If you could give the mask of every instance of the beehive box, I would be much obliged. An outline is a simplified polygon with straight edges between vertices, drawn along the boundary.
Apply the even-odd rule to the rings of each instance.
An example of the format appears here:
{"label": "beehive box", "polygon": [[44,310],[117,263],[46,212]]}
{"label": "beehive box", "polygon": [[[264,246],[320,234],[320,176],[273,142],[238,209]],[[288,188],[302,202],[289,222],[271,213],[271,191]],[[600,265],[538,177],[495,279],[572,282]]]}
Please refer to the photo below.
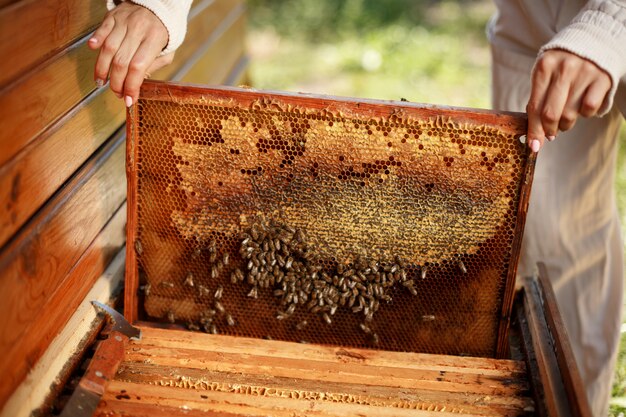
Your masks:
{"label": "beehive box", "polygon": [[84,415],[112,416],[209,415],[346,416],[350,415],[589,416],[582,387],[548,281],[526,280],[516,303],[513,336],[508,336],[516,267],[535,158],[519,140],[525,129],[524,116],[392,102],[358,100],[145,82],[140,100],[129,112],[127,153],[128,211],[125,315],[142,333],[141,340],[130,340],[117,326],[100,345],[64,415],[90,410]]}

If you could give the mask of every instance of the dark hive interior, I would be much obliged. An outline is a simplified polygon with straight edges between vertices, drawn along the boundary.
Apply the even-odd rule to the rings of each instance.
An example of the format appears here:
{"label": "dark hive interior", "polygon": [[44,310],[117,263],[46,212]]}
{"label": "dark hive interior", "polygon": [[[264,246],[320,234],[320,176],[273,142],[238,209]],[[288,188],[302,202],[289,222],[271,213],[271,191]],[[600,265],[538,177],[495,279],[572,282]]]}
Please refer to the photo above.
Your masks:
{"label": "dark hive interior", "polygon": [[518,139],[525,129],[524,120],[511,116],[413,105],[409,103],[347,100],[264,93],[239,89],[215,89],[148,83],[130,118],[132,125],[129,139],[130,187],[131,239],[137,272],[140,317],[147,320],[182,324],[193,330],[281,340],[394,350],[496,357],[506,326],[500,322],[509,312],[513,278],[518,255],[517,239],[523,228],[525,198],[532,166],[527,148]]}

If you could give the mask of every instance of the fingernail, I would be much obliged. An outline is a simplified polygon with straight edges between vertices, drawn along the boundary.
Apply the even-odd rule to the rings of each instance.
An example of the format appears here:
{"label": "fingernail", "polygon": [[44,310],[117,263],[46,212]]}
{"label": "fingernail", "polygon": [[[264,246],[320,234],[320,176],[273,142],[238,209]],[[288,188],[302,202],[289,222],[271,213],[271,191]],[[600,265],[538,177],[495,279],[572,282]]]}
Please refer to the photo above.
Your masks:
{"label": "fingernail", "polygon": [[94,44],[98,42],[97,38],[93,37],[88,40],[88,41],[90,44]]}
{"label": "fingernail", "polygon": [[96,79],[95,82],[97,87],[100,88],[104,85],[104,80],[100,79]]}
{"label": "fingernail", "polygon": [[538,140],[534,139],[535,140],[531,140],[530,145],[532,151],[536,153],[539,151],[540,147],[540,143]]}
{"label": "fingernail", "polygon": [[126,107],[128,107],[132,106],[133,102],[133,101],[131,96],[125,96],[124,102],[125,100]]}
{"label": "fingernail", "polygon": [[550,136],[548,136],[547,138],[548,142],[549,140],[550,142],[555,140],[556,138],[556,136],[552,135]]}

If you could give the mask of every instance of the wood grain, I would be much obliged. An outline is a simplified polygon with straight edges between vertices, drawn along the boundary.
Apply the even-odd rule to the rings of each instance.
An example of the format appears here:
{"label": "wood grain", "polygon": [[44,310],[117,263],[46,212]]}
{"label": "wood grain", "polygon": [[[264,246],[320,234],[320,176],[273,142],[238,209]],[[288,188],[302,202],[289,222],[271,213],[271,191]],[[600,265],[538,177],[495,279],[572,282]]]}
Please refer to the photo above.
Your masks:
{"label": "wood grain", "polygon": [[[0,166],[7,162],[48,127],[76,105],[96,88],[93,79],[93,70],[97,56],[96,52],[90,50],[86,43],[90,36],[86,36],[49,60],[44,62],[30,73],[0,91],[0,124],[4,127],[0,133],[0,147],[4,150],[0,155]],[[190,24],[191,35],[180,52],[181,58],[157,75],[166,79],[180,69],[186,61],[185,57],[194,55],[199,45],[203,45],[209,33],[219,26],[219,19],[240,2],[225,4],[222,0],[214,3],[201,3],[202,10],[197,10]],[[238,36],[243,39],[242,31]]]}
{"label": "wood grain", "polygon": [[[83,363],[84,351],[92,345],[99,334],[105,320],[104,315],[98,315],[91,302],[95,300],[105,304],[109,303],[117,297],[116,293],[123,281],[124,263],[124,251],[119,251],[108,265],[106,270],[96,281],[66,324],[49,346],[24,381],[13,394],[0,412],[0,417],[29,416],[40,404],[44,404],[40,409],[51,410],[55,399],[59,396],[74,371]],[[123,206],[96,239],[101,242],[104,232],[109,229],[120,230],[123,236],[125,215]],[[114,223],[121,223],[116,227],[110,227]]]}
{"label": "wood grain", "polygon": [[[106,87],[93,92],[42,134],[32,141],[14,157],[0,168],[0,198],[5,204],[0,205],[0,248],[69,177],[124,121],[125,117],[124,107],[119,99]],[[219,18],[229,13],[239,3],[226,0],[217,0],[209,4],[201,3],[194,8],[196,12],[190,24],[190,33],[181,53],[178,53],[174,62],[163,71],[165,77],[178,73],[183,77],[186,59],[202,46],[203,40],[215,30],[219,23]],[[208,59],[216,59],[214,55]]]}
{"label": "wood grain", "polygon": [[586,400],[586,391],[584,387],[566,329],[559,311],[555,294],[549,278],[546,266],[543,262],[538,263],[539,272],[537,281],[542,299],[542,303],[548,328],[553,339],[556,357],[563,380],[568,399],[571,406],[574,417],[591,417],[592,413],[589,404]]}
{"label": "wood grain", "polygon": [[244,53],[244,40],[242,34],[245,30],[246,24],[246,17],[243,13],[243,8],[239,8],[240,12],[221,36],[205,48],[200,48],[202,53],[199,58],[195,61],[193,66],[180,80],[185,82],[209,84],[218,84],[227,78],[229,73],[236,65],[238,60]]}
{"label": "wood grain", "polygon": [[[191,11],[187,34],[184,42],[176,52],[173,64],[165,67],[153,73],[151,79],[179,79],[186,74],[195,63],[194,57],[202,55],[206,46],[217,42],[232,22],[233,18],[243,14],[245,10],[242,0],[215,0],[208,3],[200,3]],[[238,43],[244,43],[244,31],[240,31]]]}
{"label": "wood grain", "polygon": [[0,10],[0,56],[11,59],[3,59],[0,63],[0,89],[14,79],[18,77],[38,63],[42,62],[69,44],[97,27],[102,20],[106,12],[106,1],[90,0],[25,0],[19,2],[11,7],[6,7]]}
{"label": "wood grain", "polygon": [[[310,345],[158,329],[142,326],[142,340],[129,342],[115,379],[108,385],[95,415],[149,415],[151,410],[157,415],[182,407],[192,415],[198,412],[217,413],[212,415],[312,415],[329,416],[360,415],[365,416],[394,415],[432,416],[437,415],[516,416],[533,410],[532,401],[527,397],[526,376],[522,363],[513,361],[341,348],[318,345]],[[487,375],[483,371],[495,373]]]}
{"label": "wood grain", "polygon": [[[555,353],[553,339],[547,324],[541,298],[536,281],[531,277],[527,277],[522,280],[523,289],[516,307],[517,311],[517,320],[520,326],[522,340],[531,384],[533,393],[539,414],[549,417],[559,417],[572,416],[573,404],[569,402],[565,388],[564,374],[560,369]],[[585,402],[586,398],[582,397],[580,401]]]}
{"label": "wood grain", "polygon": [[260,356],[270,356],[279,350],[281,357],[291,359],[300,359],[305,356],[308,361],[338,361],[344,363],[355,363],[375,366],[398,367],[409,369],[446,371],[495,376],[525,374],[526,370],[523,362],[473,357],[462,357],[416,353],[400,353],[388,351],[314,345],[305,345],[279,341],[265,340],[259,343],[259,339],[221,335],[217,337],[206,334],[149,327],[145,324],[141,323],[143,331],[142,338],[142,344],[167,348],[174,350],[185,349],[191,349],[208,352],[215,351],[232,354],[244,354],[253,351]]}
{"label": "wood grain", "polygon": [[92,73],[97,55],[86,46],[87,38],[83,39],[55,57],[51,62],[46,62],[42,68],[38,68],[32,75],[12,84],[0,92],[0,125],[4,126],[0,133],[0,147],[4,150],[0,155],[0,165],[4,164],[16,155],[21,149],[61,116],[76,105],[96,88]]}
{"label": "wood grain", "polygon": [[[0,304],[0,312],[4,319],[0,332],[0,353],[4,358],[10,351],[24,350],[28,353],[22,367],[12,361],[3,361],[0,365],[2,375],[14,374],[14,378],[8,379],[0,387],[0,403],[4,403],[8,395],[21,380],[27,370],[31,367],[50,341],[50,337],[33,333],[35,346],[28,346],[23,340],[31,326],[35,324],[44,326],[49,317],[39,317],[49,301],[55,301],[47,307],[66,311],[56,313],[69,317],[76,306],[72,301],[85,294],[84,290],[74,287],[81,282],[79,277],[74,276],[74,285],[60,286],[64,279],[76,266],[80,259],[103,228],[125,200],[124,175],[124,134],[115,137],[89,161],[67,185],[20,233],[0,255],[0,291],[6,301]],[[97,264],[111,258],[110,252],[105,251],[100,254],[96,254],[91,267],[97,270],[96,278],[106,266]],[[59,328],[65,323],[55,323]],[[90,269],[86,264],[82,268]],[[17,368],[23,368],[15,374]]]}
{"label": "wood grain", "polygon": [[107,89],[100,89],[92,94],[57,123],[19,153],[0,169],[0,201],[6,202],[0,208],[0,247],[27,221],[48,198],[54,193],[111,134],[121,126],[125,119],[124,107],[113,93]]}

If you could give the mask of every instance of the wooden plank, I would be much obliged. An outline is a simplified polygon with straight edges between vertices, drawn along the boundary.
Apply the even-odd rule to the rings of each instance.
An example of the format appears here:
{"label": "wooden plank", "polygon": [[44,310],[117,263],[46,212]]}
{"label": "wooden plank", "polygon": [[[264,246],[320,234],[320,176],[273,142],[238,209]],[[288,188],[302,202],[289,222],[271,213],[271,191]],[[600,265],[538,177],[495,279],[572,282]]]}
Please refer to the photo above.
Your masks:
{"label": "wooden plank", "polygon": [[527,365],[534,396],[540,415],[548,417],[563,417],[572,415],[569,406],[559,367],[554,352],[554,347],[544,315],[538,290],[533,278],[529,277],[523,279],[522,303],[518,307],[517,319],[520,325],[523,347],[528,361]]}
{"label": "wooden plank", "polygon": [[[123,104],[107,87],[92,92],[89,96],[23,149],[13,158],[0,168],[0,200],[7,203],[0,206],[0,248],[8,240],[100,145],[124,122],[125,113]],[[190,33],[181,54],[177,54],[175,62],[167,68],[166,76],[178,72],[188,56],[192,55],[202,43],[206,36],[218,26],[220,17],[228,13],[238,3],[227,0],[217,0],[209,3],[201,3],[194,7],[195,13],[190,25]]]}
{"label": "wooden plank", "polygon": [[125,113],[119,100],[109,89],[101,89],[94,92],[51,128],[30,144],[0,169],[0,200],[6,202],[0,208],[0,248],[79,167],[124,122]]}
{"label": "wooden plank", "polygon": [[[123,203],[125,198],[124,177],[124,135],[118,134],[86,164],[49,204],[45,206],[0,255],[0,291],[6,301],[0,304],[0,311],[6,323],[0,329],[0,353],[3,357],[17,346],[22,346],[22,340],[32,324],[40,321],[39,316],[48,300],[54,297],[64,279],[72,270],[103,227]],[[0,375],[10,375],[0,387],[0,404],[4,403],[8,395],[22,379],[26,372],[15,373],[11,370],[19,366],[8,360],[0,363]],[[65,309],[72,312],[76,305],[67,305],[64,301],[52,308]],[[50,340],[40,340],[35,350],[42,353]],[[28,370],[37,358],[26,357],[24,367]],[[75,290],[66,288],[70,292]]]}
{"label": "wooden plank", "polygon": [[0,10],[0,56],[10,58],[0,61],[0,88],[38,63],[42,62],[61,49],[67,46],[74,40],[86,34],[97,27],[102,20],[106,12],[106,3],[102,1],[64,0],[26,0]]}
{"label": "wooden plank", "polygon": [[244,36],[246,25],[245,7],[241,5],[230,11],[209,39],[199,48],[194,57],[189,60],[186,66],[188,70],[179,80],[184,82],[197,83],[218,84],[226,80],[230,72],[244,52]]}
{"label": "wooden plank", "polygon": [[[0,133],[0,146],[4,151],[0,156],[0,166],[6,163],[25,146],[36,138],[43,130],[76,105],[96,88],[93,79],[93,69],[97,55],[87,47],[88,35],[51,59],[43,63],[26,76],[0,91],[0,108],[5,110],[0,114],[0,124],[4,127]],[[217,1],[213,3],[203,3],[197,6],[207,8],[195,13],[195,18],[190,23],[191,34],[181,51],[181,59],[176,59],[176,63],[166,67],[161,75],[166,78],[177,71],[183,63],[182,59],[193,54],[209,33],[219,26],[218,19],[239,3],[235,2],[227,7],[223,1]]]}
{"label": "wooden plank", "polygon": [[583,384],[571,345],[570,344],[566,329],[559,311],[555,294],[550,282],[546,266],[543,262],[538,262],[538,268],[539,272],[538,277],[538,283],[546,320],[555,348],[555,353],[573,416],[578,417],[592,417],[591,409],[587,399],[586,391]]}
{"label": "wooden plank", "polygon": [[4,126],[0,133],[0,147],[4,150],[0,155],[0,165],[4,164],[16,155],[24,146],[30,142],[48,126],[73,107],[96,88],[92,75],[97,55],[87,47],[87,36],[79,42],[67,49],[41,68],[37,68],[33,74],[9,86],[0,92],[0,106],[3,110],[0,114],[0,125]]}
{"label": "wooden plank", "polygon": [[[124,267],[124,251],[119,251],[113,261],[109,263],[106,270],[91,288],[60,333],[56,337],[24,381],[13,394],[0,413],[0,417],[28,417],[51,397],[57,395],[55,391],[62,388],[70,373],[82,359],[82,354],[85,347],[90,345],[98,332],[103,321],[103,316],[97,314],[91,303],[92,299],[108,304],[112,295],[122,283]],[[105,229],[109,229],[111,225],[119,222],[122,229],[125,218],[124,206],[118,212],[121,216],[116,215]],[[102,241],[103,231],[97,239]],[[50,317],[50,321],[56,321],[56,317]],[[121,222],[115,218],[121,218]]]}
{"label": "wooden plank", "polygon": [[[198,4],[190,13],[190,21],[184,43],[181,46],[176,52],[173,64],[156,71],[151,78],[156,79],[178,79],[189,71],[193,64],[190,60],[209,45],[217,42],[222,35],[225,29],[229,27],[232,22],[233,18],[243,14],[245,10],[242,0],[213,0],[213,1]],[[244,40],[244,31],[239,34],[241,44]],[[199,9],[204,6],[203,10]]]}
{"label": "wooden plank", "polygon": [[308,401],[296,398],[270,398],[253,395],[207,391],[199,392],[192,390],[129,383],[117,381],[111,381],[97,412],[103,413],[112,402],[117,399],[135,403],[142,403],[148,409],[153,403],[159,406],[172,407],[195,410],[224,412],[242,415],[253,415],[264,416],[269,415],[290,417],[294,415],[321,416],[411,416],[416,417],[427,416],[431,417],[458,416],[468,416],[472,415],[449,409],[443,410],[429,410],[409,409],[340,403],[336,402]]}
{"label": "wooden plank", "polygon": [[249,354],[235,354],[187,349],[179,350],[141,344],[135,345],[126,353],[126,360],[137,362],[147,361],[162,366],[178,366],[204,369],[217,372],[241,372],[251,375],[263,376],[271,369],[271,375],[287,378],[295,374],[304,379],[342,383],[358,380],[363,385],[381,385],[397,388],[412,388],[439,391],[483,394],[488,396],[509,395],[518,395],[527,388],[524,380],[518,378],[476,375],[447,371],[425,370],[345,363],[337,361],[328,362],[316,361],[312,363],[305,358],[294,359],[277,356],[267,356],[255,355],[252,350]]}
{"label": "wooden plank", "polygon": [[396,352],[354,348],[348,348],[295,343],[271,340],[264,340],[260,343],[258,339],[223,335],[213,335],[194,332],[153,328],[142,325],[142,344],[159,346],[173,350],[191,349],[208,352],[215,351],[236,354],[246,354],[252,351],[261,356],[269,356],[280,351],[280,356],[289,359],[300,359],[305,356],[308,361],[333,361],[410,369],[460,372],[494,376],[525,375],[527,370],[522,362],[507,360],[497,360],[485,358],[426,354],[422,353]]}
{"label": "wooden plank", "polygon": [[151,363],[125,362],[120,366],[116,379],[121,381],[198,390],[208,390],[226,392],[232,392],[238,389],[243,393],[264,395],[269,397],[276,396],[289,396],[289,392],[297,392],[306,398],[318,401],[342,401],[401,408],[436,407],[441,408],[445,405],[476,414],[495,416],[514,414],[525,408],[532,407],[532,400],[526,397],[506,396],[490,396],[487,400],[485,395],[466,392],[446,392],[413,388],[398,389],[385,386],[365,385],[356,380],[349,383],[324,382],[299,378],[295,370],[291,377],[285,378],[269,374],[258,376],[237,372],[231,373],[213,372],[203,369],[176,367],[162,367]]}
{"label": "wooden plank", "polygon": [[[171,417],[180,414],[180,408],[161,406],[153,406],[148,408],[145,404],[138,402],[130,402],[114,398],[107,401],[107,404],[103,405],[94,413],[93,417],[133,416],[134,417]],[[240,415],[226,412],[207,410],[208,411],[184,409],[184,416],[189,417],[236,417]]]}

